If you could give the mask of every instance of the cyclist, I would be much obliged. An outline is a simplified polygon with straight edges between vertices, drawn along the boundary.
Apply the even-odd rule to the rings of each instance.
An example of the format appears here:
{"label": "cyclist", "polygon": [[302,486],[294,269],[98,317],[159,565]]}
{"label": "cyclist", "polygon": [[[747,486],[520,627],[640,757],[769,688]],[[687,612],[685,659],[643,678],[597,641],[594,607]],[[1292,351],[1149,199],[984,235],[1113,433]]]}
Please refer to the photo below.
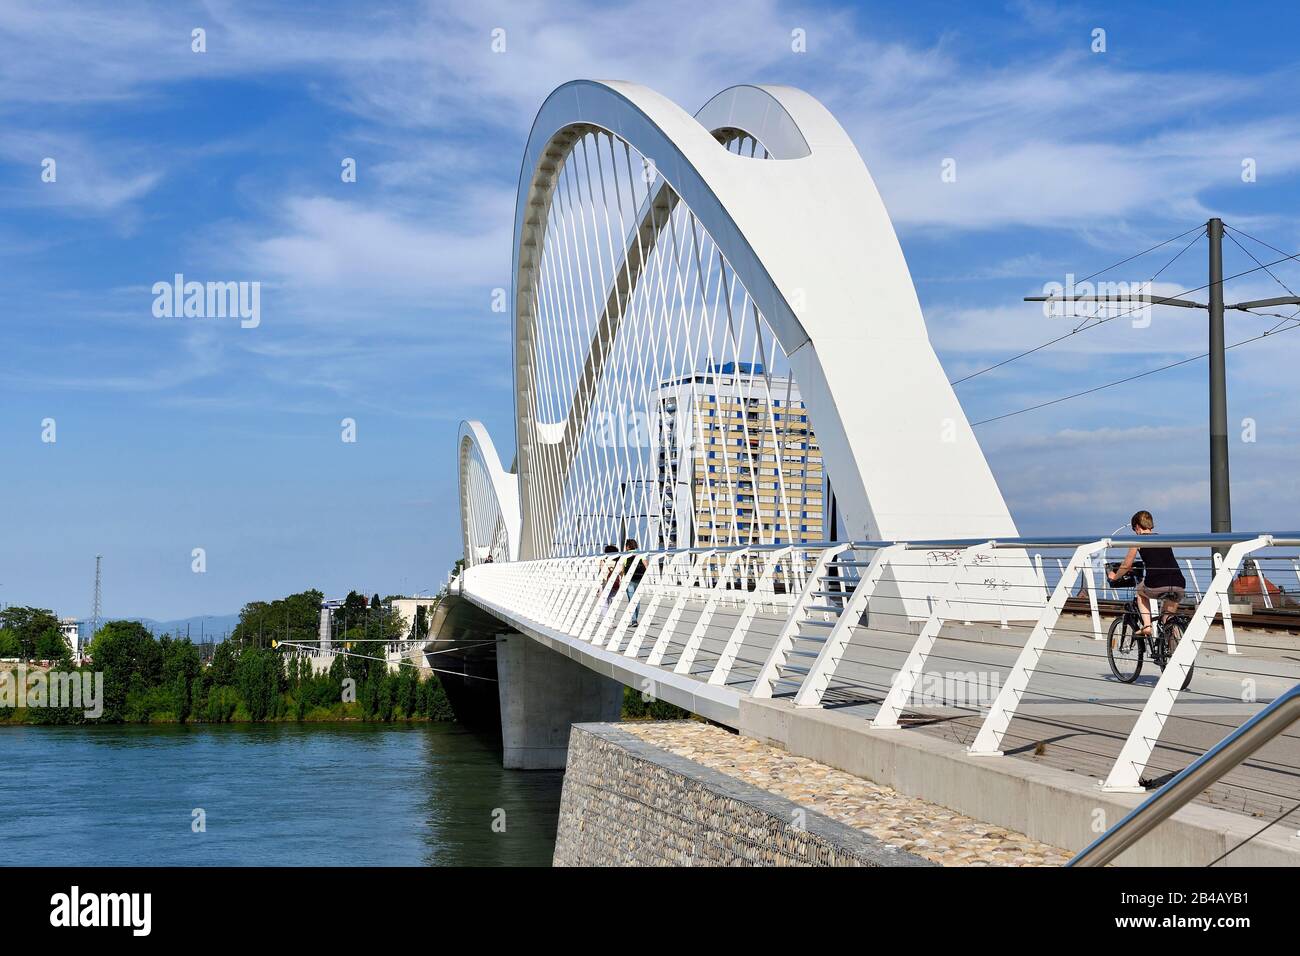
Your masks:
{"label": "cyclist", "polygon": [[[1141,556],[1144,566],[1143,580],[1136,586],[1137,602],[1143,623],[1142,637],[1152,636],[1151,601],[1163,596],[1161,619],[1162,624],[1175,614],[1185,592],[1186,582],[1171,548],[1153,544],[1148,546],[1131,547],[1118,568],[1107,573],[1112,582],[1128,573],[1132,568],[1136,557]],[[1155,535],[1153,516],[1149,511],[1141,510],[1132,515],[1131,527],[1136,535]]]}

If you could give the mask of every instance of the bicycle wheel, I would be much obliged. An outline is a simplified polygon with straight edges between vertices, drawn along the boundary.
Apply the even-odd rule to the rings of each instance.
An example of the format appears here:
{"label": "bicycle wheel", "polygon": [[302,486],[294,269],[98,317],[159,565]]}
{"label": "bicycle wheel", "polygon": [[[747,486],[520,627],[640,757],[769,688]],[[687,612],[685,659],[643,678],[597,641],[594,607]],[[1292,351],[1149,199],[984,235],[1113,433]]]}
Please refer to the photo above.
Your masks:
{"label": "bicycle wheel", "polygon": [[1129,614],[1123,614],[1113,620],[1108,632],[1107,653],[1110,669],[1117,680],[1127,683],[1133,683],[1140,674],[1143,658],[1143,642],[1137,633]]}
{"label": "bicycle wheel", "polygon": [[[1164,626],[1164,630],[1167,650],[1166,662],[1172,658],[1184,631],[1189,622],[1187,618],[1179,616],[1172,619]],[[1189,685],[1194,673],[1194,664],[1188,668],[1180,690],[1185,690]]]}

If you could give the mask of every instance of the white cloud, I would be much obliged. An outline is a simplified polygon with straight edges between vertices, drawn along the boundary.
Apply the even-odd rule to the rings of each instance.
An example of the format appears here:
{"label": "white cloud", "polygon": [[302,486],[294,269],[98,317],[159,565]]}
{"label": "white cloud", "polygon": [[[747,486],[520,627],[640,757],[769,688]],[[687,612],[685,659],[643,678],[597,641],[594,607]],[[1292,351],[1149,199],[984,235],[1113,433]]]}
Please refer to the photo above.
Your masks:
{"label": "white cloud", "polygon": [[[0,157],[27,171],[26,176],[14,176],[4,191],[4,201],[9,207],[50,205],[81,214],[108,215],[120,212],[144,197],[159,183],[163,174],[148,151],[131,143],[93,141],[83,136],[46,130],[21,129],[11,126],[0,131]],[[53,160],[53,181],[43,181],[42,175],[46,159]]]}
{"label": "white cloud", "polygon": [[222,245],[207,252],[228,271],[269,284],[262,308],[268,324],[281,331],[306,326],[338,338],[350,327],[361,334],[381,333],[388,339],[413,335],[450,351],[471,348],[466,331],[474,328],[473,343],[481,348],[487,335],[508,353],[509,341],[504,316],[491,311],[493,289],[510,287],[510,241],[513,225],[512,195],[473,189],[434,219],[408,215],[380,204],[313,195],[294,195],[272,204],[273,218],[267,223],[234,224],[221,231]]}
{"label": "white cloud", "polygon": [[[1293,114],[1250,116],[1244,107],[1261,82],[1221,73],[1140,70],[1079,50],[1030,52],[1005,66],[971,65],[948,35],[929,46],[881,39],[853,14],[762,0],[710,7],[682,0],[621,5],[521,5],[492,0],[472,6],[401,3],[380,10],[332,6],[329,16],[265,3],[214,2],[188,8],[132,3],[17,3],[0,12],[0,57],[10,63],[0,74],[0,100],[66,103],[148,96],[176,80],[301,73],[316,97],[349,111],[372,132],[422,131],[459,141],[469,130],[504,129],[518,142],[547,91],[574,76],[625,78],[653,85],[691,111],[725,84],[767,79],[803,84],[830,105],[863,150],[894,218],[904,227],[979,230],[1015,225],[1112,231],[1124,217],[1204,218],[1202,194],[1214,186],[1240,185],[1240,158],[1254,156],[1271,177],[1292,175],[1300,164],[1300,120]],[[407,139],[405,156],[381,162],[375,173],[392,183],[426,178],[456,150],[434,140]],[[1062,24],[1076,15],[1047,4],[1025,3],[1017,10],[1040,34],[1063,36]],[[671,23],[673,43],[635,43],[637,28],[661,29]],[[1204,110],[1230,106],[1245,117],[1206,128]],[[210,52],[194,55],[188,45],[193,24],[207,24]],[[809,30],[809,53],[795,57],[788,46],[793,24]],[[938,164],[948,156],[957,160],[957,182],[941,183]],[[505,29],[507,52],[492,53],[490,32]]]}

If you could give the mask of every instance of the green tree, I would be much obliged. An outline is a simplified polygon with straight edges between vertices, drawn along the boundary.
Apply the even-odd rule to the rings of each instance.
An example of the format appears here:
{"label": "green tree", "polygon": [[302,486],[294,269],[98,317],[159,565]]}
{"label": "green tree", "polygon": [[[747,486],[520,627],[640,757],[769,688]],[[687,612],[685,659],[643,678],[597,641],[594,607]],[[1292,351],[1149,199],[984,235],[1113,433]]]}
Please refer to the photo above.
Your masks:
{"label": "green tree", "polygon": [[229,638],[237,646],[250,646],[269,647],[272,640],[308,644],[317,642],[319,633],[320,606],[324,596],[320,591],[312,589],[269,602],[260,601],[250,602],[241,610],[239,622]]}
{"label": "green tree", "polygon": [[212,688],[210,667],[206,668],[201,666],[191,683],[191,700],[189,710],[190,715],[195,719],[204,720],[208,696]]}
{"label": "green tree", "polygon": [[238,689],[250,717],[253,721],[260,721],[276,714],[283,682],[282,661],[278,653],[269,649],[251,648],[241,653],[238,666]]}
{"label": "green tree", "polygon": [[395,702],[403,717],[409,718],[415,715],[418,698],[418,673],[414,667],[402,667],[396,677]]}
{"label": "green tree", "polygon": [[395,676],[387,673],[386,669],[375,679],[377,684],[375,714],[381,721],[388,722],[393,719],[395,699]]}
{"label": "green tree", "polygon": [[121,722],[126,716],[128,696],[134,691],[140,693],[159,685],[162,675],[162,649],[145,627],[135,621],[111,621],[102,626],[91,642],[90,651],[96,670],[104,673],[104,710],[101,720],[105,722]]}
{"label": "green tree", "polygon": [[208,672],[212,686],[220,686],[231,687],[236,686],[239,651],[238,645],[232,639],[216,644]]}
{"label": "green tree", "polygon": [[0,658],[16,658],[20,656],[21,652],[21,646],[17,635],[11,628],[0,629]]}
{"label": "green tree", "polygon": [[168,694],[171,709],[179,721],[184,722],[190,717],[193,700],[193,686],[201,671],[201,663],[198,650],[188,638],[173,639],[165,635],[160,641],[163,660],[161,681]]}
{"label": "green tree", "polygon": [[441,721],[453,721],[455,717],[446,694],[445,690],[436,674],[431,674],[425,680],[421,681],[418,695],[420,699],[419,710],[421,714],[432,720]]}
{"label": "green tree", "polygon": [[71,649],[60,630],[56,628],[48,628],[36,637],[33,656],[39,660],[46,660],[67,663],[71,662]]}
{"label": "green tree", "polygon": [[57,635],[59,631],[59,620],[51,610],[31,607],[10,606],[0,611],[0,629],[12,631],[19,645],[18,656],[28,661],[37,657],[37,642],[52,629]]}
{"label": "green tree", "polygon": [[690,712],[665,701],[655,700],[644,700],[641,691],[630,687],[625,687],[622,709],[622,718],[627,719],[679,720],[691,718]]}

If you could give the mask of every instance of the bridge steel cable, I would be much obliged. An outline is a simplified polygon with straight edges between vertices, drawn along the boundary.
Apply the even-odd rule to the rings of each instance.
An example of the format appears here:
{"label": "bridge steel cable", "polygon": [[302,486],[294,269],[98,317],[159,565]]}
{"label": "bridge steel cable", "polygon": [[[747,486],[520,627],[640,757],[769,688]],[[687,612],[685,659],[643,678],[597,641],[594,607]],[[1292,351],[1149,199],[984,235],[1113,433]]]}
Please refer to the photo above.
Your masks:
{"label": "bridge steel cable", "polygon": [[[658,548],[799,543],[827,538],[832,475],[837,510],[850,535],[917,535],[936,530],[925,496],[940,491],[944,472],[967,475],[960,502],[944,522],[962,521],[970,534],[1012,534],[1010,515],[929,344],[911,280],[887,214],[856,151],[833,118],[809,96],[786,88],[736,87],[721,93],[693,116],[635,84],[579,82],[557,88],[538,113],[521,168],[516,220],[514,304],[516,455],[521,557],[592,554],[630,539]],[[914,398],[895,407],[844,400],[864,385],[864,369],[885,386],[905,388]],[[919,468],[909,481],[887,466],[881,452]],[[936,444],[927,435],[935,420],[954,432],[956,441]]]}

